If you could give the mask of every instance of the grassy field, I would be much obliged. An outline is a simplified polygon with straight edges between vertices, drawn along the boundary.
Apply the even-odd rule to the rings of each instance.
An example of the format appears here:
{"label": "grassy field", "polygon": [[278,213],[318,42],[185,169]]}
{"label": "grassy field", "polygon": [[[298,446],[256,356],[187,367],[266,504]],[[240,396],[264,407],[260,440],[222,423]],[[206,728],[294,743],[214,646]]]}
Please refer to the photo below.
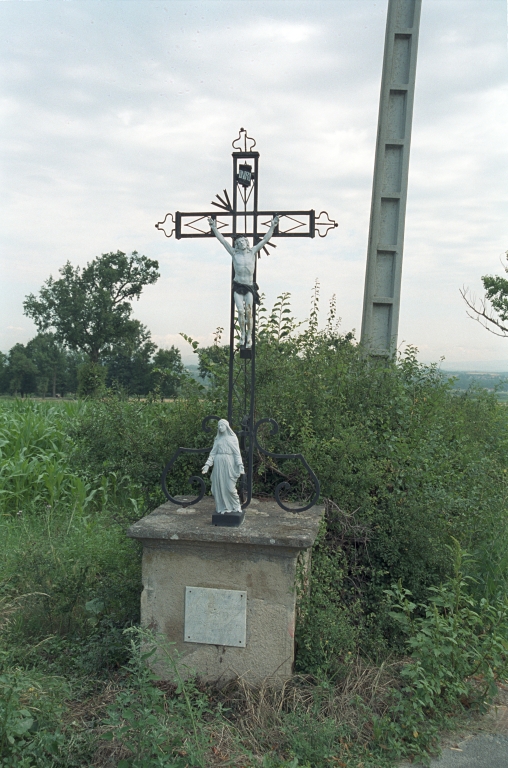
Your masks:
{"label": "grassy field", "polygon": [[[82,767],[150,768],[154,766],[185,768],[223,765],[272,768],[321,768],[326,765],[353,768],[388,768],[401,756],[426,755],[436,742],[439,728],[466,710],[481,706],[494,693],[496,680],[507,675],[508,602],[502,593],[477,601],[468,591],[465,556],[458,545],[452,545],[453,574],[430,594],[427,604],[417,607],[401,584],[385,596],[403,638],[390,652],[369,660],[358,647],[343,652],[331,674],[300,672],[281,690],[251,689],[240,681],[218,690],[194,680],[172,684],[155,681],[146,662],[151,648],[158,644],[173,664],[173,648],[139,628],[140,548],[124,535],[127,525],[145,512],[146,495],[141,484],[118,470],[84,464],[77,445],[78,426],[88,420],[95,403],[2,400],[0,404],[0,533],[2,545],[0,572],[0,766],[25,768]],[[316,550],[316,569],[325,563]],[[163,404],[158,408],[171,409],[185,405]],[[301,617],[313,606],[300,605]]]}

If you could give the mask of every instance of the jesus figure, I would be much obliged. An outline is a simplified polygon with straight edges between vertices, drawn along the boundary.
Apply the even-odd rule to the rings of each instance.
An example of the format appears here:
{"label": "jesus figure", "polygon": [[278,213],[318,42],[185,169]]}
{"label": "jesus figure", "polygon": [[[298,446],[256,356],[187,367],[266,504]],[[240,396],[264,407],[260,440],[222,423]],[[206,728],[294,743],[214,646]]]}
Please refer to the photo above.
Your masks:
{"label": "jesus figure", "polygon": [[268,231],[260,242],[251,247],[246,236],[242,235],[237,236],[233,247],[229,244],[217,228],[215,219],[208,217],[208,222],[213,233],[226,249],[232,258],[234,270],[233,290],[235,303],[238,313],[238,319],[240,327],[240,345],[250,349],[252,345],[253,315],[253,303],[260,304],[257,284],[253,281],[256,262],[256,255],[270,239],[279,221],[278,214],[272,219]]}

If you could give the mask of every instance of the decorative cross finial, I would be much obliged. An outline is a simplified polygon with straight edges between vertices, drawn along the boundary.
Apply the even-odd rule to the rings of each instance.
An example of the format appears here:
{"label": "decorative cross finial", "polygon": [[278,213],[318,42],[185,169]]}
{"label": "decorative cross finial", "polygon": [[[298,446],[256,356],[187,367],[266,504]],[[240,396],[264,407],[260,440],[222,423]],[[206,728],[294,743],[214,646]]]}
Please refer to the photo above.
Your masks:
{"label": "decorative cross finial", "polygon": [[[240,128],[239,137],[232,142],[232,146],[236,151],[245,152],[251,152],[256,145],[256,141],[252,138],[248,137],[246,129]],[[238,146],[236,145],[243,140],[244,144],[244,147]],[[247,142],[252,142],[248,147]]]}

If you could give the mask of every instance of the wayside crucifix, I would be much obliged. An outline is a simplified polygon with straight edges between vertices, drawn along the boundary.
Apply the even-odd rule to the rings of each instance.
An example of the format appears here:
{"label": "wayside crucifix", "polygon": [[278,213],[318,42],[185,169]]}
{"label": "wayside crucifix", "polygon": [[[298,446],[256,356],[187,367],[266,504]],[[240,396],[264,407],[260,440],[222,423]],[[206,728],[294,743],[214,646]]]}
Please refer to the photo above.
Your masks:
{"label": "wayside crucifix", "polygon": [[[301,507],[285,506],[280,497],[281,492],[291,490],[288,482],[279,483],[273,492],[278,504],[285,510],[294,512],[303,511],[314,505],[319,497],[319,482],[301,454],[276,454],[268,451],[260,445],[257,434],[261,425],[270,423],[272,436],[280,429],[272,418],[255,419],[255,384],[256,306],[259,302],[258,287],[256,282],[257,260],[263,251],[268,254],[268,247],[277,247],[270,240],[277,237],[315,237],[316,231],[321,238],[338,225],[323,211],[317,217],[314,210],[291,210],[267,211],[258,209],[259,152],[253,150],[256,143],[242,127],[238,137],[233,143],[233,185],[232,202],[226,190],[211,204],[220,211],[183,212],[169,213],[154,226],[170,238],[174,234],[177,239],[190,238],[216,237],[232,257],[231,306],[229,362],[228,422],[218,416],[207,416],[203,423],[203,431],[210,433],[209,421],[219,421],[219,430],[213,450],[209,447],[201,449],[179,448],[165,467],[162,477],[162,486],[167,499],[181,506],[195,505],[204,497],[206,487],[201,477],[193,475],[188,481],[201,487],[197,498],[183,502],[171,496],[167,487],[167,475],[181,454],[211,453],[203,472],[213,465],[213,455],[217,453],[219,436],[224,435],[224,445],[233,444],[235,434],[238,438],[240,453],[231,465],[240,478],[239,495],[233,485],[224,498],[238,498],[237,508],[222,515],[218,509],[211,521],[216,525],[239,526],[252,497],[253,465],[254,448],[273,459],[290,459],[300,461],[306,470],[313,488],[311,499]],[[239,339],[235,325],[235,309],[238,317]],[[214,478],[212,474],[212,493],[214,488]],[[231,246],[225,238],[232,238]],[[232,434],[227,438],[229,428]]]}

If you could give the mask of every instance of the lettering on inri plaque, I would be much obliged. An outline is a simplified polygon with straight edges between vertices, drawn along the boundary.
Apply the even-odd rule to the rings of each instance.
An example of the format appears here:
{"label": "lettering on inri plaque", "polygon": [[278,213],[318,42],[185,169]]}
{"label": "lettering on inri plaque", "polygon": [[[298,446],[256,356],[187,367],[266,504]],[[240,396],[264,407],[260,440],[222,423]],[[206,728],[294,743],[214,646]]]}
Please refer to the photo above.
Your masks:
{"label": "lettering on inri plaque", "polygon": [[191,587],[186,587],[185,604],[184,641],[189,642],[228,646],[246,647],[246,607],[247,595],[246,591]]}

